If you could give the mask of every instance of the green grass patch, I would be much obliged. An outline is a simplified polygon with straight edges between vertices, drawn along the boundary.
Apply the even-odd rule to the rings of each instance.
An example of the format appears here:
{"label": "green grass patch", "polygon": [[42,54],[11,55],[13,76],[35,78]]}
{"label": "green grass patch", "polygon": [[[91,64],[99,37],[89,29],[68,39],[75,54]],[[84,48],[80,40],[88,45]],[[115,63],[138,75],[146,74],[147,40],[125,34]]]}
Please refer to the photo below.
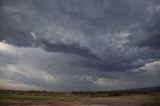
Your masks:
{"label": "green grass patch", "polygon": [[34,95],[30,95],[24,94],[26,95],[12,94],[0,94],[0,99],[30,99],[37,100],[41,100],[45,99],[46,100],[55,99],[55,97],[53,96],[48,96]]}
{"label": "green grass patch", "polygon": [[27,94],[22,94],[24,95],[18,94],[0,94],[0,100],[12,99],[17,100],[54,100],[59,101],[57,100],[62,101],[74,101],[84,99],[84,97],[74,96],[61,96],[57,95],[59,96],[53,95],[41,95]]}

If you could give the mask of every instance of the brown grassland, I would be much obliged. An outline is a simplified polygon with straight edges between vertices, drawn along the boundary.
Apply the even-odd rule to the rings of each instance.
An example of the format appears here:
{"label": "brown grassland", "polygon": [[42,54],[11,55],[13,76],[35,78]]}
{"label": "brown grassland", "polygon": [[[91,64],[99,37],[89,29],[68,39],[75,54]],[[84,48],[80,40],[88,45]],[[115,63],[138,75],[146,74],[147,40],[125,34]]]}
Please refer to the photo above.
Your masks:
{"label": "brown grassland", "polygon": [[58,92],[54,92],[36,91],[1,91],[0,94],[0,106],[160,106],[160,94],[158,93],[127,93],[115,94],[109,93],[76,93]]}

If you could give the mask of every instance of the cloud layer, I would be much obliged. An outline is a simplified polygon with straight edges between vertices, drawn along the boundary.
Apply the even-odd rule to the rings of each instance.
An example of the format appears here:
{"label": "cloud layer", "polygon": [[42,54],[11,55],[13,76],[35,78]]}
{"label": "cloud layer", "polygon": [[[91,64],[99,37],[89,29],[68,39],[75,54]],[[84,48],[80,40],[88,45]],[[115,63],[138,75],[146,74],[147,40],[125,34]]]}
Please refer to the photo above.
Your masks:
{"label": "cloud layer", "polygon": [[[136,87],[159,86],[160,84],[159,74],[160,66],[160,20],[160,2],[157,0],[149,1],[143,0],[139,1],[125,0],[120,1],[112,0],[87,0],[83,1],[79,0],[33,0],[35,1],[29,0],[1,0],[0,3],[0,88],[23,89],[41,89],[62,91],[83,90],[100,90],[123,89]],[[13,83],[21,87],[12,86]]]}

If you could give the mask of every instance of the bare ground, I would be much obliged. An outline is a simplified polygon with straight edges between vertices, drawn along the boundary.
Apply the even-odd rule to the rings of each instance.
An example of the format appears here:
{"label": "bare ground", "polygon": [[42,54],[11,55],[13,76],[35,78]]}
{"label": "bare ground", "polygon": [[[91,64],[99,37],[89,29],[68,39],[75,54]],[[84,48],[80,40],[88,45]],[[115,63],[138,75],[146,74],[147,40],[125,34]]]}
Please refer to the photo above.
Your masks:
{"label": "bare ground", "polygon": [[65,101],[65,97],[64,100],[14,100],[10,99],[6,100],[0,100],[0,106],[160,106],[160,103],[159,98],[151,98],[143,96],[126,96],[122,97],[116,97],[100,98],[82,98],[74,100],[69,100]]}

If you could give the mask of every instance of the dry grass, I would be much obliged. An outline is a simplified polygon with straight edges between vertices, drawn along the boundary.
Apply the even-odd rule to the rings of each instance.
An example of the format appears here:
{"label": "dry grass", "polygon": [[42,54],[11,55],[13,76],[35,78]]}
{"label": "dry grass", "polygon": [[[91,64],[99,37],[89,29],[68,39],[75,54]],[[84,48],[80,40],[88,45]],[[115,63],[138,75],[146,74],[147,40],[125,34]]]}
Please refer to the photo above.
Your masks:
{"label": "dry grass", "polygon": [[101,97],[95,96],[97,97],[85,96],[81,95],[81,96],[74,95],[71,93],[50,94],[32,93],[1,93],[0,96],[0,106],[64,106],[83,105],[98,105],[117,106],[160,106],[160,94],[131,94],[119,96],[107,96]]}

